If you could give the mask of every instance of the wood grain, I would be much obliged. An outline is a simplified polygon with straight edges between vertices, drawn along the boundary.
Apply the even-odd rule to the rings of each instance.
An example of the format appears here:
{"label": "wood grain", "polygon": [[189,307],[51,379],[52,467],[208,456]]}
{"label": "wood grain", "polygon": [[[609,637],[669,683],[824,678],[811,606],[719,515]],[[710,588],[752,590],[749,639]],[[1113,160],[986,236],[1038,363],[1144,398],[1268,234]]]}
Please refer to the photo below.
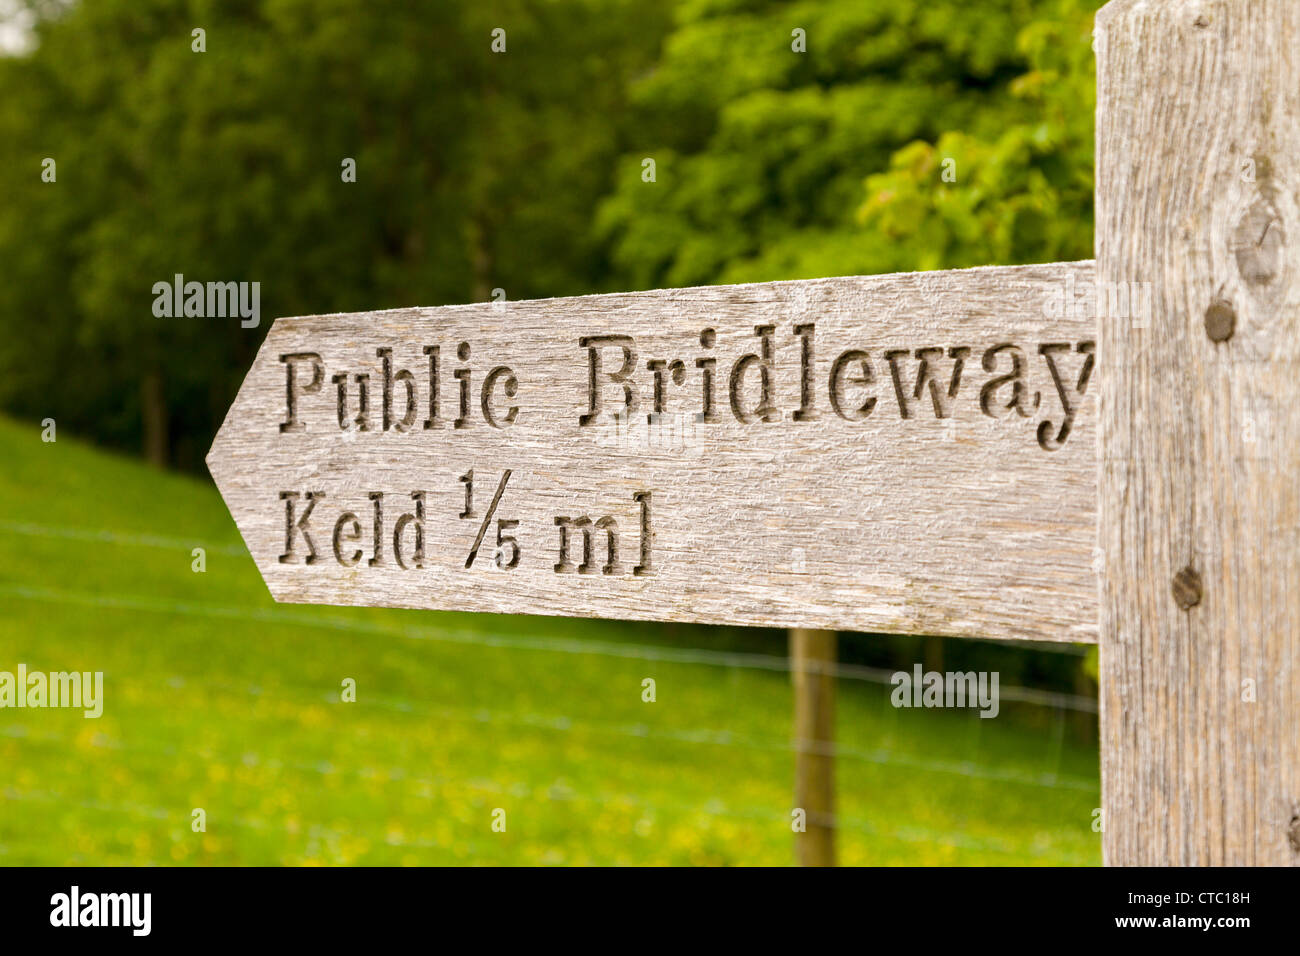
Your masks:
{"label": "wood grain", "polygon": [[[1092,280],[1091,262],[787,282],[281,319],[274,324],[211,450],[208,465],[275,599],[285,601],[1091,642],[1096,636],[1094,398],[1085,388],[1070,433],[1055,451],[1041,446],[1056,444],[1064,412],[1048,357],[1072,389],[1092,348],[1096,322],[1085,309],[1050,307]],[[639,421],[653,404],[650,359],[682,360],[682,385],[665,373],[666,417],[685,424],[685,439],[621,442],[607,424],[579,425],[590,404],[588,335],[627,334],[635,339]],[[619,560],[615,573],[557,573],[557,517],[611,516],[618,526]],[[382,566],[372,567],[368,492],[384,492],[387,538],[417,489],[426,492],[426,566],[405,571],[393,564],[389,539]],[[780,419],[742,423],[729,405],[728,378],[740,355],[762,352],[757,326],[774,325],[772,391]],[[419,389],[418,416],[406,432],[380,428],[380,349],[392,349],[392,370],[409,369]],[[834,361],[850,348],[866,351],[875,382],[842,388],[842,411],[876,402],[861,421],[837,415],[827,395]],[[369,374],[371,431],[338,427],[333,375]],[[304,564],[302,548],[287,563],[284,493],[321,495],[309,523],[319,560]],[[323,376],[317,392],[297,396],[297,430],[286,431],[287,354],[319,353]],[[496,417],[518,405],[514,424],[498,429],[483,422],[479,390],[488,370],[503,365],[518,378],[517,396],[491,393]],[[981,409],[981,390],[1012,367],[1014,349],[985,355],[998,345],[1016,345],[1025,362],[1024,415],[1006,407],[1015,394],[1007,384]],[[355,568],[339,565],[330,543],[334,520],[344,510],[357,514],[362,559]],[[794,420],[802,398],[800,324],[815,325],[811,383],[816,420]],[[441,420],[426,430],[425,345],[440,347]],[[497,517],[519,522],[520,561],[512,571],[494,567]],[[689,429],[702,402],[701,356],[717,358],[716,422]],[[652,492],[653,567],[638,576],[639,492]],[[915,398],[919,348],[944,349],[932,364],[938,389]],[[950,383],[951,349],[970,349],[947,419],[935,415]],[[599,378],[606,412],[623,397],[607,375],[618,370],[621,352],[607,348]],[[468,426],[457,430],[457,367],[473,370]],[[511,474],[472,567],[464,564],[505,470]],[[760,397],[760,373],[751,366],[739,389],[742,413]],[[461,519],[464,473],[475,474],[475,519]],[[890,350],[898,350],[902,401],[891,378]],[[397,389],[393,417],[405,411],[405,391]],[[605,532],[595,531],[596,549],[603,563]],[[461,341],[472,348],[468,362],[455,357]],[[305,389],[312,369],[300,365],[297,380]],[[716,330],[712,349],[701,344],[705,329]],[[847,379],[863,374],[851,356]]]}
{"label": "wood grain", "polygon": [[1295,864],[1300,857],[1300,700],[1300,309],[1300,272],[1295,237],[1300,236],[1300,5],[1290,0],[1114,1],[1098,14],[1097,249],[1099,282],[1151,282],[1154,308],[1146,328],[1103,320],[1100,329],[1100,536],[1107,559],[1101,577],[1101,713],[1106,861],[1111,864]]}

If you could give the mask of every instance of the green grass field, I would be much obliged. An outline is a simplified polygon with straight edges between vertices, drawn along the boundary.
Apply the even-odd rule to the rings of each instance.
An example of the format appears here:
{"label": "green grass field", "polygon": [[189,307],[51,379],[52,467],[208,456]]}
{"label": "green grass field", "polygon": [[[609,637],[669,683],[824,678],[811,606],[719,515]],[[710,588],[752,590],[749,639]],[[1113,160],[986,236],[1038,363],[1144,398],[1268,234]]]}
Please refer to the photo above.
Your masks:
{"label": "green grass field", "polygon": [[[38,425],[0,422],[0,671],[103,671],[105,711],[97,721],[72,710],[0,709],[0,864],[787,864],[791,862],[791,686],[786,672],[697,660],[683,650],[726,641],[726,632],[592,621],[275,605],[211,482],[169,474],[78,444],[69,435],[43,444]],[[1098,864],[1101,854],[1091,815],[1099,800],[1097,751],[1014,707],[987,721],[970,712],[895,710],[883,685],[842,678],[838,684],[840,858],[847,864]],[[657,702],[641,702],[645,677],[657,681]],[[191,570],[194,547],[206,548],[206,572]],[[357,702],[341,701],[344,679],[356,680]],[[491,829],[496,807],[506,810],[506,832]],[[195,807],[206,813],[206,832],[190,827]]]}

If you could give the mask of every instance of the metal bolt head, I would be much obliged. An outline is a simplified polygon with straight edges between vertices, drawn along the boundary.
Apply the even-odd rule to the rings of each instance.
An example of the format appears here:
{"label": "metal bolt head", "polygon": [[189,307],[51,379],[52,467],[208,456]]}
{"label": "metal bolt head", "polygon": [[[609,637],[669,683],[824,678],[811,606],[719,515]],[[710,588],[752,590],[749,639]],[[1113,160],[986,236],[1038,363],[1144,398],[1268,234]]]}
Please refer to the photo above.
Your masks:
{"label": "metal bolt head", "polygon": [[1205,315],[1205,330],[1211,341],[1218,343],[1227,341],[1234,334],[1236,322],[1235,308],[1229,302],[1221,300],[1213,303],[1208,309]]}
{"label": "metal bolt head", "polygon": [[1177,573],[1173,579],[1172,588],[1174,598],[1180,608],[1186,610],[1200,603],[1202,595],[1202,582],[1199,573],[1189,565]]}

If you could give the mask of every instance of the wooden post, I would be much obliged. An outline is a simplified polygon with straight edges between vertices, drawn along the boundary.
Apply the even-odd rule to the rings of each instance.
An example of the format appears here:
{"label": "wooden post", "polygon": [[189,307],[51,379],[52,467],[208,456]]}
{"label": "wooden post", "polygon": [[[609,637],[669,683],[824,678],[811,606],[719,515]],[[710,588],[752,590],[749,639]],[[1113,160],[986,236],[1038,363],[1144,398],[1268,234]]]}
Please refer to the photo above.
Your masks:
{"label": "wooden post", "polygon": [[1099,308],[1099,534],[1105,561],[1100,577],[1101,729],[1105,859],[1108,864],[1293,865],[1300,861],[1300,256],[1300,5],[1292,0],[1113,0],[1097,17],[1098,71],[1096,217],[1098,301],[1119,290],[1150,293],[1150,312]]}
{"label": "wooden post", "polygon": [[796,857],[801,866],[835,866],[834,785],[834,702],[835,678],[832,672],[836,659],[836,634],[832,630],[790,629],[791,666],[794,689],[794,733],[796,750],[795,807],[805,812],[805,831],[796,833]]}

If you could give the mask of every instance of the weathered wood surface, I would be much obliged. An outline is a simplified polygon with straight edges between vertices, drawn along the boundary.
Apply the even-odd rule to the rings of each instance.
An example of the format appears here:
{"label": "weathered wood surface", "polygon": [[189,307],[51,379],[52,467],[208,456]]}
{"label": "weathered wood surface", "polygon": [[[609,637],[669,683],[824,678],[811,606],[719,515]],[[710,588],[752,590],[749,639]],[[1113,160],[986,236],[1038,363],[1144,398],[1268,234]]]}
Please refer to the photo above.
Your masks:
{"label": "weathered wood surface", "polygon": [[[286,601],[1083,641],[1096,636],[1094,398],[1086,383],[1097,323],[1079,297],[1094,269],[1079,263],[787,282],[283,319],[276,321],[211,449],[208,465],[274,597]],[[591,354],[579,341],[597,335],[631,335],[636,353],[631,381],[639,399],[630,430],[608,424],[626,394],[611,378],[626,357],[617,345],[599,348],[601,421],[579,424],[591,409]],[[415,512],[414,491],[424,491],[424,567],[403,569],[394,562],[392,534],[399,515]],[[389,377],[408,369],[416,399],[405,431],[407,380],[390,385],[390,429],[383,429],[381,349],[392,349]],[[681,361],[662,367],[665,432],[646,428],[654,404],[652,360]],[[522,549],[512,570],[495,567],[499,518]],[[372,567],[371,491],[384,493],[381,564]],[[286,507],[300,520],[311,492],[318,496],[307,527],[314,539],[315,561],[298,530],[287,536]],[[429,428],[429,346],[439,348],[440,412]],[[715,359],[713,421],[700,425],[706,359]],[[772,355],[770,422],[760,413],[765,338]],[[356,428],[358,373],[368,375],[369,431]],[[465,427],[452,427],[460,413],[458,369],[472,370]],[[289,355],[319,354],[319,382],[315,359],[297,359],[295,412],[288,414]],[[602,515],[617,523],[618,561],[605,574],[607,534]],[[583,574],[581,516],[592,520],[593,557]],[[473,469],[473,518],[464,520],[464,475]],[[733,410],[729,384],[739,358],[756,355],[743,369]],[[345,429],[339,426],[335,375],[347,387]],[[405,562],[413,562],[417,521],[406,520]],[[344,511],[355,515],[335,548],[331,533]],[[839,363],[838,412],[831,401],[833,370],[848,350],[862,350]],[[1006,379],[1018,359],[1024,365],[1021,391]],[[570,562],[558,560],[560,534],[570,533]],[[962,375],[950,397],[955,356],[962,358]],[[486,399],[481,391],[490,370],[501,368]],[[932,377],[919,388],[921,349]],[[812,352],[806,389],[802,358],[809,339]],[[490,506],[507,468],[511,474],[493,510]]]}
{"label": "weathered wood surface", "polygon": [[1300,5],[1291,0],[1119,0],[1098,15],[1097,224],[1098,281],[1151,283],[1154,302],[1148,326],[1101,322],[1100,536],[1106,559],[1101,582],[1101,707],[1105,859],[1110,864],[1295,864],[1300,858],[1300,314],[1300,208]]}

